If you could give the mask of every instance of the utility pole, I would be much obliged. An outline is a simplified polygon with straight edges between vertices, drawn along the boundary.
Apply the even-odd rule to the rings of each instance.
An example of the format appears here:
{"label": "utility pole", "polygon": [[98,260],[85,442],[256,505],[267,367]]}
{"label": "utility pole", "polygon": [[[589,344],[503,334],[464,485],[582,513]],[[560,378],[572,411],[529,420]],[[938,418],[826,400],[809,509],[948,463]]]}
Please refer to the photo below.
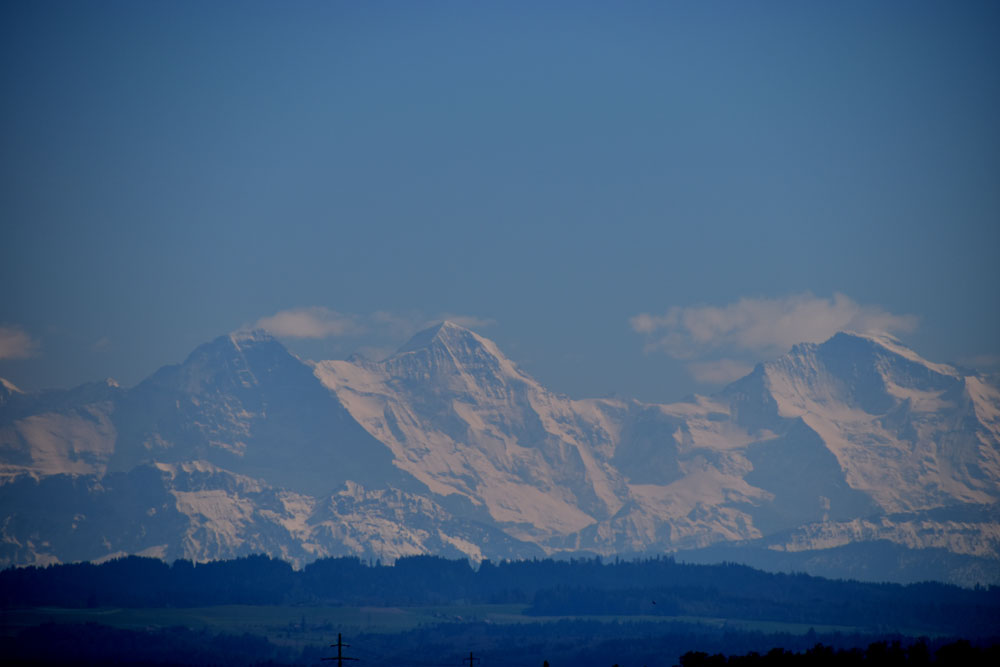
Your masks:
{"label": "utility pole", "polygon": [[479,659],[481,658],[476,658],[474,657],[472,652],[470,651],[469,655],[468,660],[469,667],[474,667],[474,662],[481,660]]}
{"label": "utility pole", "polygon": [[338,633],[338,640],[336,644],[332,644],[329,646],[337,648],[337,657],[325,657],[321,659],[325,661],[327,660],[331,661],[336,660],[338,667],[343,667],[343,661],[358,661],[358,658],[348,657],[342,655],[342,649],[350,646],[342,642],[342,637],[340,633]]}

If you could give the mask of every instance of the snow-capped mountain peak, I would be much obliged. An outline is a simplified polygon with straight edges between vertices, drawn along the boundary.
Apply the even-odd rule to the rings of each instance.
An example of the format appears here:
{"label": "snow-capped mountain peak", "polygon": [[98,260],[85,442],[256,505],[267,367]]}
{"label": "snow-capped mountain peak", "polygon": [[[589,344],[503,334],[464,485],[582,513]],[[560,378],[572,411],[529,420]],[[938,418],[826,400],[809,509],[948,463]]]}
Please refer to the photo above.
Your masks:
{"label": "snow-capped mountain peak", "polygon": [[471,337],[476,339],[480,344],[485,340],[469,330],[450,321],[446,320],[422,330],[413,335],[410,339],[397,350],[396,354],[403,354],[425,348],[434,345],[450,345],[459,344]]}
{"label": "snow-capped mountain peak", "polygon": [[[844,332],[824,342],[798,345],[715,395],[669,405],[603,399],[573,400],[554,394],[523,372],[488,339],[449,321],[419,332],[385,361],[346,360],[303,363],[266,332],[237,331],[200,346],[181,364],[164,368],[130,390],[99,383],[68,392],[15,395],[0,382],[0,441],[0,484],[10,484],[9,529],[0,539],[0,562],[101,557],[107,540],[70,552],[59,546],[54,530],[41,537],[29,519],[40,498],[62,488],[67,535],[75,533],[79,506],[92,506],[94,518],[102,515],[94,493],[116,494],[114,503],[136,507],[133,553],[149,549],[200,559],[235,555],[251,548],[300,559],[343,553],[441,553],[456,549],[474,558],[562,552],[654,553],[748,540],[787,550],[821,548],[861,541],[889,540],[912,548],[939,547],[967,556],[1000,557],[1000,391],[988,379],[927,361],[891,337]],[[172,551],[163,545],[183,532]]]}
{"label": "snow-capped mountain peak", "polygon": [[862,341],[867,341],[876,351],[884,356],[890,356],[925,368],[935,374],[953,377],[961,377],[959,371],[950,365],[928,361],[911,349],[907,347],[895,337],[887,333],[861,333],[844,331],[836,334],[822,345],[833,346],[849,340]]}
{"label": "snow-capped mountain peak", "polygon": [[510,400],[512,395],[520,395],[530,387],[534,390],[544,391],[537,382],[525,374],[499,350],[494,342],[456,324],[446,321],[416,334],[394,354],[380,362],[366,365],[371,371],[382,374],[398,390],[409,392],[417,390],[425,397],[432,395],[466,396],[465,402],[478,403],[484,400]]}
{"label": "snow-capped mountain peak", "polygon": [[963,382],[961,375],[953,367],[927,361],[889,336],[840,332],[821,344],[804,343],[794,346],[788,354],[762,365],[758,371],[777,403],[780,416],[795,417],[802,413],[814,411],[818,404],[830,406],[838,404],[847,409],[859,409],[871,414],[884,414],[904,400],[911,400],[911,408],[932,410],[941,407],[941,395]]}
{"label": "snow-capped mountain peak", "polygon": [[947,503],[988,503],[1000,500],[1000,467],[993,464],[981,469],[979,462],[998,460],[997,439],[990,416],[996,414],[995,391],[976,378],[965,378],[952,366],[929,362],[891,337],[840,332],[822,344],[798,344],[787,355],[763,365],[760,390],[774,406],[777,418],[802,420],[836,457],[849,485],[870,495],[884,510],[892,512],[916,510]]}
{"label": "snow-capped mountain peak", "polygon": [[250,345],[275,342],[275,338],[271,333],[264,329],[258,328],[246,328],[233,331],[227,336],[233,345],[238,348]]}
{"label": "snow-capped mountain peak", "polygon": [[516,367],[493,342],[449,321],[415,334],[397,353],[379,363],[355,364],[345,361],[322,362],[316,366],[317,377],[338,396],[359,423],[394,451],[397,466],[408,471],[440,495],[459,494],[484,505],[496,521],[530,527],[529,532],[537,536],[566,535],[594,522],[594,513],[602,517],[620,506],[611,489],[609,471],[594,456],[591,443],[579,437],[581,430],[590,432],[600,427],[566,401],[559,400]]}
{"label": "snow-capped mountain peak", "polygon": [[414,334],[390,359],[412,354],[424,353],[429,350],[436,351],[444,351],[455,357],[456,361],[470,360],[484,356],[503,358],[502,354],[491,341],[476,334],[470,330],[448,321],[444,321]]}

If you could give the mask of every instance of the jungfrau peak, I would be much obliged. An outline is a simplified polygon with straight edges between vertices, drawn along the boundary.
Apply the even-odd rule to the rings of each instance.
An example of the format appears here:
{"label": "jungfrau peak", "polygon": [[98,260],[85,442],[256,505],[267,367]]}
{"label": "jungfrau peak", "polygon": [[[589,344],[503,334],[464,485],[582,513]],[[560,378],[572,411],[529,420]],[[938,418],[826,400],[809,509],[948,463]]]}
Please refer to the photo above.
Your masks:
{"label": "jungfrau peak", "polygon": [[[615,399],[572,400],[552,393],[508,360],[491,340],[448,321],[419,333],[384,361],[353,360],[304,363],[264,332],[239,332],[200,346],[181,364],[164,368],[130,390],[98,382],[67,391],[24,393],[3,381],[0,393],[0,499],[6,516],[0,558],[5,564],[95,559],[123,552],[204,560],[261,551],[302,563],[325,555],[362,554],[390,558],[412,553],[463,554],[476,560],[561,553],[645,554],[723,546],[758,549],[762,554],[822,554],[826,548],[894,544],[911,558],[933,553],[936,562],[961,563],[965,577],[1000,580],[1000,390],[981,375],[929,362],[888,336],[841,333],[821,344],[800,344],[712,396],[659,406]],[[960,578],[958,565],[941,565],[942,577]]]}
{"label": "jungfrau peak", "polygon": [[927,362],[891,338],[840,333],[822,345],[798,345],[787,356],[765,365],[767,384],[782,418],[799,418],[822,438],[827,448],[835,455],[850,487],[868,493],[885,512],[917,511],[952,504],[982,504],[1000,501],[1000,455],[996,416],[1000,413],[1000,393],[975,376],[964,377],[954,367]]}

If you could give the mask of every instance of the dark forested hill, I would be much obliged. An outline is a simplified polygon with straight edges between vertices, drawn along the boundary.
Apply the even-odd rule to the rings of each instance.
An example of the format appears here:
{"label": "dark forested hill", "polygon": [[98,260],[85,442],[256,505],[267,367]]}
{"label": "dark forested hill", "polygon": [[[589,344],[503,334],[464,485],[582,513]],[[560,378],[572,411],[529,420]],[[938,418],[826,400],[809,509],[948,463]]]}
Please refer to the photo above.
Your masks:
{"label": "dark forested hill", "polygon": [[408,605],[519,602],[527,605],[526,613],[538,616],[586,616],[591,615],[709,617],[875,628],[893,628],[922,633],[948,633],[963,636],[992,634],[1000,627],[1000,587],[969,589],[938,583],[903,585],[830,580],[801,574],[773,574],[734,564],[704,565],[681,564],[669,559],[603,563],[598,559],[570,561],[541,560],[494,563],[487,561],[474,570],[466,561],[427,556],[402,558],[392,566],[366,563],[354,557],[318,560],[298,572],[288,564],[262,555],[198,564],[180,560],[171,565],[155,559],[130,557],[97,564],[88,563],[11,569],[0,572],[0,605],[8,609],[41,606],[76,607],[182,607],[230,604],[271,605],[277,604]]}

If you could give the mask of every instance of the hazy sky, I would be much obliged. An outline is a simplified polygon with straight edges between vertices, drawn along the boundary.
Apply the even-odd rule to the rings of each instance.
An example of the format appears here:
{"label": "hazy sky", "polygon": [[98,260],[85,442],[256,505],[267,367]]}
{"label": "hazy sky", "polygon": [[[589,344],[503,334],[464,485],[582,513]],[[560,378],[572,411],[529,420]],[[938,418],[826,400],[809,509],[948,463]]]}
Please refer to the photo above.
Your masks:
{"label": "hazy sky", "polygon": [[1000,4],[993,2],[314,2],[30,2],[0,4],[0,375],[29,390],[113,377],[128,386],[215,336],[245,326],[266,325],[303,358],[337,358],[356,350],[378,357],[425,323],[447,316],[473,326],[545,385],[574,397],[620,394],[661,401],[710,390],[798,340],[820,340],[839,328],[888,330],[932,360],[996,365],[1000,350]]}

